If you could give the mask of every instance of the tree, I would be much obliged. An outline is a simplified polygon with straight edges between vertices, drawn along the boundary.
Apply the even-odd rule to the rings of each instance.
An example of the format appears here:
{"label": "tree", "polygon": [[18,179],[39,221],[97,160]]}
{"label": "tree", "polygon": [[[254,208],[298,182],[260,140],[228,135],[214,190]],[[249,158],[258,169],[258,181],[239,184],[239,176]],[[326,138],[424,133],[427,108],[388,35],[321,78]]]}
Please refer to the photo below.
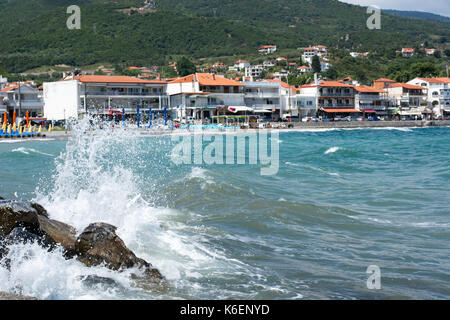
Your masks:
{"label": "tree", "polygon": [[428,62],[424,63],[415,63],[411,65],[410,70],[411,78],[422,77],[434,77],[439,75],[439,71],[437,67],[432,63]]}
{"label": "tree", "polygon": [[182,77],[192,74],[193,74],[196,72],[196,68],[193,62],[188,59],[189,58],[183,57],[178,61],[177,62],[177,67],[178,75]]}
{"label": "tree", "polygon": [[450,49],[446,49],[444,52],[447,57],[450,57]]}
{"label": "tree", "polygon": [[312,62],[312,67],[314,71],[314,73],[320,73],[321,71],[321,67],[320,58],[318,56],[314,56]]}
{"label": "tree", "polygon": [[439,50],[436,50],[434,53],[434,57],[440,59],[441,58],[441,54]]}
{"label": "tree", "polygon": [[332,67],[328,69],[324,74],[324,76],[330,80],[336,80],[339,76],[339,75],[335,68]]}
{"label": "tree", "polygon": [[6,70],[4,70],[0,65],[0,75],[6,77],[8,76],[8,72],[7,74]]}

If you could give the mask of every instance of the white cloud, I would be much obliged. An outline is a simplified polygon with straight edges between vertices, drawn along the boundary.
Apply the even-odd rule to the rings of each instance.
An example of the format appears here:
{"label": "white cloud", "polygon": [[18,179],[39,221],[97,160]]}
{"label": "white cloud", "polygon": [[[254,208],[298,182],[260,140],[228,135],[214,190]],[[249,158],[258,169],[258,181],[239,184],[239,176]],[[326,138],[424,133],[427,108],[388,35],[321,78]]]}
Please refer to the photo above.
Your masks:
{"label": "white cloud", "polygon": [[446,16],[450,16],[450,0],[433,0],[429,1],[417,0],[339,0],[343,2],[365,6],[372,5],[376,5],[383,9],[391,9],[411,11],[422,11],[429,12]]}

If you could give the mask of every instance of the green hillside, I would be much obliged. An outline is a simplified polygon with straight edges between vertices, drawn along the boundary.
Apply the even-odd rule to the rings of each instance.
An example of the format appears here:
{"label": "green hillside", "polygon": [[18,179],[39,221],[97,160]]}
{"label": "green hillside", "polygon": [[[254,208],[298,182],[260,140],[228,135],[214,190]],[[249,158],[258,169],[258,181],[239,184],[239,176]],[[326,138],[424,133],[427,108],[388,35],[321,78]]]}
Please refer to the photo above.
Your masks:
{"label": "green hillside", "polygon": [[[317,43],[340,49],[389,51],[402,46],[416,46],[426,40],[431,44],[450,39],[450,23],[435,21],[424,21],[418,24],[416,19],[397,17],[387,14],[382,17],[382,30],[369,31],[366,26],[367,15],[364,8],[342,3],[335,0],[156,0],[157,12],[126,14],[118,10],[143,5],[143,0],[86,0],[82,1],[66,0],[0,0],[0,28],[4,36],[0,43],[0,65],[10,72],[19,72],[45,65],[66,64],[80,66],[103,62],[127,64],[162,64],[182,54],[195,58],[254,54],[259,45],[273,43],[286,50]],[[66,6],[77,3],[82,9],[82,30],[68,30],[66,26]]]}

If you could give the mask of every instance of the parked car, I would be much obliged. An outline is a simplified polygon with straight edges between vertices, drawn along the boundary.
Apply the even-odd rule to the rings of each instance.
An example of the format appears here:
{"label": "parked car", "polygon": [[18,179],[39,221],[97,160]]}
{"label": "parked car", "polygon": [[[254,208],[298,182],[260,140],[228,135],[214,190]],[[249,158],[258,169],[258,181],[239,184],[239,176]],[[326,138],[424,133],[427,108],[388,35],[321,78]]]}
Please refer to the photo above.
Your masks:
{"label": "parked car", "polygon": [[379,120],[381,119],[376,116],[372,116],[374,117],[370,117],[369,116],[368,121],[381,121]]}

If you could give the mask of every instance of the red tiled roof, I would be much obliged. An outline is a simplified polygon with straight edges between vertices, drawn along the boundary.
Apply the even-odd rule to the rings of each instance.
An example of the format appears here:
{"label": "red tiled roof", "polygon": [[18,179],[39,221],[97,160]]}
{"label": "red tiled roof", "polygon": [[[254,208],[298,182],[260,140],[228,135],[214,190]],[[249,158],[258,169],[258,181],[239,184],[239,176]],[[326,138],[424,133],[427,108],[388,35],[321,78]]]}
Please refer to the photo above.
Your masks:
{"label": "red tiled roof", "polygon": [[[222,77],[207,73],[196,73],[195,75],[195,79],[200,85],[213,86],[244,86],[244,84],[240,83],[240,82],[228,79]],[[194,81],[194,74],[189,75],[175,80],[170,82],[171,83],[189,83]]]}
{"label": "red tiled roof", "polygon": [[319,87],[342,87],[353,88],[353,85],[350,85],[336,81],[322,81],[319,83]]}
{"label": "red tiled roof", "polygon": [[386,92],[384,90],[378,89],[368,86],[363,85],[361,86],[356,86],[354,87],[356,91],[364,93],[382,93]]}
{"label": "red tiled roof", "polygon": [[445,83],[449,84],[450,82],[450,78],[444,77],[440,77],[442,78],[418,78],[421,80],[426,81],[430,83]]}
{"label": "red tiled roof", "polygon": [[11,90],[15,89],[19,87],[18,85],[12,85],[14,86],[10,86],[5,88],[0,91],[2,92],[7,92]]}
{"label": "red tiled roof", "polygon": [[411,90],[420,90],[427,89],[420,86],[417,86],[404,83],[393,83],[395,84],[391,84],[388,88],[396,88],[400,87]]}

